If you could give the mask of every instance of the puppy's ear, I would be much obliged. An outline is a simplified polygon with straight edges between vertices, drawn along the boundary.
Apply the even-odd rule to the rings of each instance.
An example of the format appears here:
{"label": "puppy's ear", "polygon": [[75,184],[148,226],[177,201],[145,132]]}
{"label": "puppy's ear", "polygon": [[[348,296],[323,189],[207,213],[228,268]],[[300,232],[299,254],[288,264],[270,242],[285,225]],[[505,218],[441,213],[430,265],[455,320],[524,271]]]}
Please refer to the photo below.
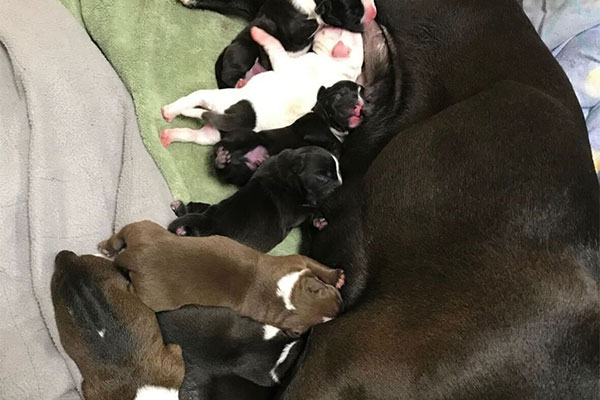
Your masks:
{"label": "puppy's ear", "polygon": [[326,98],[327,93],[327,89],[323,86],[321,86],[318,92],[317,97],[317,102],[318,102],[322,101],[325,96]]}
{"label": "puppy's ear", "polygon": [[318,293],[325,289],[325,283],[314,277],[306,277],[306,290],[310,293]]}
{"label": "puppy's ear", "polygon": [[330,13],[331,9],[331,1],[329,0],[322,0],[319,4],[319,1],[316,8],[315,7],[315,11],[318,15],[322,15]]}

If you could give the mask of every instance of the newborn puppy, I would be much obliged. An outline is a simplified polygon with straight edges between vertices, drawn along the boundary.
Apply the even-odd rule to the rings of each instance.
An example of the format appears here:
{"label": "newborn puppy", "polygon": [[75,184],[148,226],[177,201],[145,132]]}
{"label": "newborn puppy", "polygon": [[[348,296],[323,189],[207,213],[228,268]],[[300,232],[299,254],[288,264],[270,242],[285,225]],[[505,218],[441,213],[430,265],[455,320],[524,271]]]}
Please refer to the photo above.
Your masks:
{"label": "newborn puppy", "polygon": [[[304,54],[310,47],[314,33],[322,23],[361,33],[364,24],[374,19],[377,11],[372,0],[365,0],[363,4],[360,0],[322,0],[315,2],[311,0],[296,1],[266,0],[260,6],[255,2],[207,0],[179,0],[188,7],[209,9],[228,14],[246,15],[250,14],[255,16],[250,23],[223,51],[216,62],[215,71],[218,87],[223,88],[241,87],[254,75],[272,68],[264,51],[251,39],[250,26],[258,26],[279,40],[288,53]],[[253,14],[251,10],[258,10]]]}
{"label": "newborn puppy", "polygon": [[195,305],[227,307],[239,314],[284,330],[298,336],[313,326],[334,318],[341,310],[342,303],[338,288],[344,284],[344,271],[328,268],[304,256],[291,256],[277,257],[263,254],[222,236],[216,236],[199,238],[179,237],[149,220],[128,225],[109,239],[99,244],[100,251],[108,256],[115,256],[115,264],[129,272],[131,292],[135,292],[144,303],[156,312],[176,309],[186,305]]}
{"label": "newborn puppy", "polygon": [[[342,80],[356,81],[361,71],[363,60],[362,35],[340,29],[325,27],[317,32],[313,45],[314,51],[295,58],[289,56],[277,40],[259,28],[253,27],[251,31],[254,39],[261,44],[268,54],[274,71],[264,72],[251,79],[242,89],[200,90],[163,107],[162,112],[164,119],[169,123],[179,114],[200,119],[209,111],[225,120],[230,131],[234,128],[246,128],[254,130],[264,130],[281,128],[290,125],[300,117],[310,112],[315,103],[319,89],[323,86],[328,87]],[[161,135],[161,141],[194,141],[201,144],[212,145],[220,141],[220,132],[213,127],[206,126],[199,130],[181,129],[167,129]],[[232,106],[238,105],[245,100],[248,106],[229,116]]]}
{"label": "newborn puppy", "polygon": [[110,260],[101,257],[89,255],[78,256],[69,251],[61,251],[55,258],[55,270],[50,284],[56,320],[61,342],[66,352],[76,363],[83,377],[82,389],[85,400],[142,399],[162,398],[176,400],[184,375],[184,365],[180,347],[176,345],[164,345],[155,314],[127,289],[129,282],[117,269]]}
{"label": "newborn puppy", "polygon": [[210,206],[202,203],[191,203],[186,206],[176,201],[172,206],[179,217],[169,225],[169,230],[179,235],[200,236],[223,235],[261,251],[269,251],[284,239],[291,229],[318,215],[318,203],[329,195],[342,184],[338,160],[323,148],[311,146],[293,150],[287,149],[275,156],[268,158],[252,177],[248,183],[230,197],[215,205]]}
{"label": "newborn puppy", "polygon": [[303,340],[292,338],[276,328],[239,316],[227,308],[187,306],[176,310],[158,313],[157,316],[165,342],[178,344],[182,347],[186,368],[185,378],[180,390],[180,399],[201,399],[222,400],[226,399],[245,400],[272,399],[274,391],[294,364],[303,347]]}
{"label": "newborn puppy", "polygon": [[228,132],[222,132],[222,140],[215,145],[215,165],[217,175],[221,181],[234,184],[240,186],[245,184],[260,165],[268,158],[288,148],[293,149],[313,145],[325,148],[338,158],[341,154],[342,148],[342,142],[350,129],[356,128],[362,121],[362,110],[364,102],[361,95],[362,88],[356,83],[349,81],[341,81],[326,90],[323,86],[319,91],[317,98],[317,103],[311,112],[302,117],[289,127],[255,133],[254,131],[239,129]]}

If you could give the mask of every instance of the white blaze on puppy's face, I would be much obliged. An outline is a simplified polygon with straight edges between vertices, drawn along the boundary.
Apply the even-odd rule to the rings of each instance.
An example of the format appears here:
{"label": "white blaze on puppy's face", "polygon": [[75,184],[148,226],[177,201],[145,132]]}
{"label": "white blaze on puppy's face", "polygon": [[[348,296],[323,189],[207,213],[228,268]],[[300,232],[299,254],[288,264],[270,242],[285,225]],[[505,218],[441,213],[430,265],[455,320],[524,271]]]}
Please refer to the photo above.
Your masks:
{"label": "white blaze on puppy's face", "polygon": [[138,388],[136,396],[134,400],[179,400],[178,390],[162,387],[154,386],[150,386],[149,385]]}
{"label": "white blaze on puppy's face", "polygon": [[315,18],[316,14],[315,10],[316,8],[316,4],[314,0],[292,0],[291,2],[294,7],[299,11],[303,13],[308,15],[309,18]]}
{"label": "white blaze on puppy's face", "polygon": [[291,310],[295,310],[296,308],[291,301],[291,297],[292,291],[296,283],[301,275],[302,271],[298,271],[286,275],[281,278],[277,283],[277,290],[276,294],[283,299],[286,309]]}

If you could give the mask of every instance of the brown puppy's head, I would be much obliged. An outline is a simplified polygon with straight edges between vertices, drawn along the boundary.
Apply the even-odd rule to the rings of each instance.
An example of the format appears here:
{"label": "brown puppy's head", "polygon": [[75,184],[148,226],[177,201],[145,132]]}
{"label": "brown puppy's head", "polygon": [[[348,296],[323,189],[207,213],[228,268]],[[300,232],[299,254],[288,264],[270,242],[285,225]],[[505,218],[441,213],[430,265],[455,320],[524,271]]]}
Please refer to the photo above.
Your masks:
{"label": "brown puppy's head", "polygon": [[322,281],[312,272],[308,268],[285,275],[277,283],[278,288],[277,295],[282,298],[286,309],[288,313],[282,322],[281,327],[292,336],[299,336],[313,326],[326,322],[334,318],[342,311],[343,305],[340,293],[337,288]]}
{"label": "brown puppy's head", "polygon": [[84,379],[82,385],[84,397],[89,400],[120,399],[135,399],[139,388],[153,386],[175,393],[181,384],[184,376],[184,365],[180,347],[175,345],[164,345],[155,314],[128,290],[129,282],[111,260],[91,255],[79,256],[69,251],[62,251],[56,257],[51,286],[52,297],[60,340],[66,352],[76,363]]}

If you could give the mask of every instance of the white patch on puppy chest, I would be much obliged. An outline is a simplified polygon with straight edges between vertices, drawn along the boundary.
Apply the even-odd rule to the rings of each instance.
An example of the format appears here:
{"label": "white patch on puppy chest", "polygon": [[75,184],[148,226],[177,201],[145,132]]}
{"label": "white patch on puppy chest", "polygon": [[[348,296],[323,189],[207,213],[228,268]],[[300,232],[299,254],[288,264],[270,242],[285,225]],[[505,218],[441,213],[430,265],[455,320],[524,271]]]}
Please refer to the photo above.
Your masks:
{"label": "white patch on puppy chest", "polygon": [[276,373],[276,369],[286,360],[292,347],[298,342],[296,341],[289,343],[285,346],[284,347],[280,355],[280,356],[275,365],[270,371],[270,375],[274,382],[279,383],[280,383],[279,378]]}
{"label": "white patch on puppy chest", "polygon": [[280,329],[270,325],[263,325],[263,329],[264,333],[263,336],[264,340],[269,340],[275,337],[280,331]]}
{"label": "white patch on puppy chest", "polygon": [[103,329],[98,331],[97,330],[98,335],[102,338],[104,338],[106,331],[107,330]]}
{"label": "white patch on puppy chest", "polygon": [[298,271],[286,275],[281,278],[277,283],[277,290],[276,294],[283,299],[286,309],[291,310],[296,310],[295,306],[291,302],[291,295],[292,291],[302,272],[303,271]]}
{"label": "white patch on puppy chest", "polygon": [[170,388],[146,385],[142,387],[138,388],[135,399],[133,400],[178,400],[178,390]]}
{"label": "white patch on puppy chest", "polygon": [[343,183],[340,170],[339,162],[337,158],[333,155],[331,155],[334,160],[336,168],[337,177],[340,184],[342,184]]}

